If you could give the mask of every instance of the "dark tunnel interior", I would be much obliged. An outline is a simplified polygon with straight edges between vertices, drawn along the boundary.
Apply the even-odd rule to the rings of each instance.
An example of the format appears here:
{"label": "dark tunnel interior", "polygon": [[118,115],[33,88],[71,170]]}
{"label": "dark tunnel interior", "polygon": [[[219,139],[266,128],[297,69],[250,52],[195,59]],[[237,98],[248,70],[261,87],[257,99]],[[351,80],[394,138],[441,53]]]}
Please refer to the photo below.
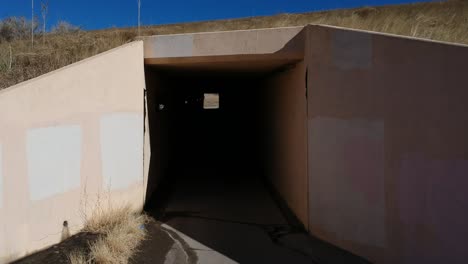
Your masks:
{"label": "dark tunnel interior", "polygon": [[[234,70],[173,68],[146,65],[147,101],[151,154],[145,210],[148,214],[178,230],[201,243],[240,263],[313,263],[314,257],[305,250],[289,245],[289,238],[293,236],[308,236],[304,227],[273,186],[271,180],[273,175],[284,166],[279,158],[284,151],[278,142],[280,136],[277,119],[291,119],[289,115],[281,112],[277,106],[282,103],[280,93],[275,92],[278,88],[271,84],[272,79],[296,74],[303,69],[297,64],[265,69],[261,68],[253,70],[238,69]],[[219,94],[219,109],[204,109],[204,94]],[[306,243],[321,247],[327,255],[337,249],[314,240]]]}
{"label": "dark tunnel interior", "polygon": [[[261,140],[260,128],[260,107],[256,104],[259,90],[251,88],[256,87],[258,80],[252,77],[235,78],[228,76],[216,76],[212,77],[200,75],[184,75],[173,73],[173,80],[177,78],[172,84],[174,88],[169,91],[166,104],[162,103],[168,109],[162,109],[168,113],[168,137],[170,146],[169,161],[169,166],[174,169],[173,173],[177,175],[201,178],[222,175],[224,179],[232,176],[237,181],[239,177],[247,177],[246,170],[257,176],[262,162],[258,160]],[[219,109],[204,109],[204,96],[208,93],[219,94]]]}
{"label": "dark tunnel interior", "polygon": [[[149,182],[148,185],[156,184],[152,206],[159,219],[208,246],[237,261],[244,262],[251,259],[256,245],[243,246],[242,237],[259,245],[252,237],[269,238],[265,230],[288,225],[264,184],[265,162],[266,164],[265,147],[269,134],[264,130],[266,119],[262,118],[263,105],[261,83],[271,72],[230,72],[163,70],[158,69],[158,88],[152,91],[148,90],[148,108],[152,149],[163,153],[152,153],[150,175],[157,171],[162,178],[155,179],[158,183]],[[204,109],[204,97],[205,93],[214,93],[219,95],[219,109]],[[272,244],[261,250],[270,250]]]}
{"label": "dark tunnel interior", "polygon": [[[148,89],[148,111],[151,147],[152,151],[151,169],[159,175],[155,179],[154,186],[159,185],[159,181],[172,180],[183,181],[194,180],[194,184],[203,184],[214,177],[222,177],[224,181],[230,178],[234,181],[238,181],[245,177],[250,178],[249,174],[259,176],[265,161],[262,158],[261,151],[267,136],[260,132],[266,121],[261,118],[262,101],[256,99],[260,96],[259,77],[254,74],[243,74],[239,79],[239,73],[213,73],[201,71],[162,70],[150,69],[149,72],[158,71],[155,89]],[[219,109],[204,109],[204,94],[217,94],[219,98]]]}

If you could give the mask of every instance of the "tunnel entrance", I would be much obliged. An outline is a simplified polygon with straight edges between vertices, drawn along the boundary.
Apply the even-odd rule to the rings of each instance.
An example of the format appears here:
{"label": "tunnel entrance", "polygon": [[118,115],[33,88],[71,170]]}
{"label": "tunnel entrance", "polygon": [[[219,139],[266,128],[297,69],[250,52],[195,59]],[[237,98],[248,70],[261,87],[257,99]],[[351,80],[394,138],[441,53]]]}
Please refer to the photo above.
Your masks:
{"label": "tunnel entrance", "polygon": [[[271,169],[273,160],[271,143],[274,139],[271,100],[266,94],[273,94],[275,88],[268,85],[269,79],[301,70],[297,61],[261,63],[253,60],[222,64],[216,63],[202,63],[183,65],[147,65],[147,79],[149,129],[152,153],[148,186],[151,211],[169,224],[199,241],[240,262],[251,261],[254,255],[262,256],[258,261],[279,261],[278,256],[265,260],[275,246],[279,248],[274,251],[283,251],[284,261],[296,258],[299,264],[305,258],[278,246],[270,240],[275,231],[301,229],[300,225],[293,226],[279,208],[267,184],[267,175]],[[214,103],[205,101],[212,99],[214,93],[218,96],[218,107],[205,107]]]}
{"label": "tunnel entrance", "polygon": [[147,99],[151,156],[148,180],[146,212],[211,248],[240,263],[311,263],[318,253],[307,252],[311,245],[321,245],[320,254],[336,255],[339,262],[345,254],[333,247],[317,240],[303,239],[307,234],[307,147],[306,70],[302,60],[266,58],[262,56],[245,56],[227,57],[222,58],[188,58],[146,65]]}

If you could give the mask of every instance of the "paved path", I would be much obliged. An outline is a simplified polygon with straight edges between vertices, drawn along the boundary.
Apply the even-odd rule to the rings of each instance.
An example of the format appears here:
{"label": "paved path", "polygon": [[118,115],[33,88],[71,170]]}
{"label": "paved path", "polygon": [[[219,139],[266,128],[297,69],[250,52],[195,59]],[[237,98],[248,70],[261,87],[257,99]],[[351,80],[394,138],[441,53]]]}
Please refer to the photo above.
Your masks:
{"label": "paved path", "polygon": [[139,248],[135,256],[132,258],[131,263],[138,264],[144,263],[165,264],[193,264],[200,263],[213,264],[217,263],[228,264],[235,264],[236,262],[221,254],[192,239],[179,231],[165,224],[162,224],[156,221],[151,221],[146,227],[149,235]]}
{"label": "paved path", "polygon": [[[302,230],[292,225],[287,219],[261,180],[253,175],[241,177],[227,174],[219,175],[214,172],[203,172],[203,174],[196,174],[194,169],[176,180],[171,185],[168,198],[164,204],[148,209],[148,213],[153,215],[163,222],[162,228],[172,231],[184,241],[186,252],[195,253],[197,263],[305,263],[367,263],[366,261],[347,252],[309,236]],[[164,263],[180,263],[171,261],[173,257],[172,252]]]}

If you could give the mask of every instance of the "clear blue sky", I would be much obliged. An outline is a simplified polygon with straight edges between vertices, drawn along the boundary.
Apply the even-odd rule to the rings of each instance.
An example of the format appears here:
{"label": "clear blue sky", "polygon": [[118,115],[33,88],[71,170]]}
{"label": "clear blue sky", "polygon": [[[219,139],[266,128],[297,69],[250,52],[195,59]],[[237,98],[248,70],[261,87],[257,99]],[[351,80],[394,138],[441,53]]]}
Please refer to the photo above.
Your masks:
{"label": "clear blue sky", "polygon": [[[142,0],[142,24],[146,25],[198,21],[228,18],[234,18],[285,13],[293,13],[342,8],[416,2],[422,2],[426,0],[413,1],[409,0],[183,0]],[[49,25],[55,24],[59,20],[64,20],[87,29],[98,29],[102,28],[134,26],[137,22],[137,0],[49,0]],[[0,19],[9,16],[31,16],[31,0],[0,0]],[[36,16],[40,17],[40,0],[34,0]]]}

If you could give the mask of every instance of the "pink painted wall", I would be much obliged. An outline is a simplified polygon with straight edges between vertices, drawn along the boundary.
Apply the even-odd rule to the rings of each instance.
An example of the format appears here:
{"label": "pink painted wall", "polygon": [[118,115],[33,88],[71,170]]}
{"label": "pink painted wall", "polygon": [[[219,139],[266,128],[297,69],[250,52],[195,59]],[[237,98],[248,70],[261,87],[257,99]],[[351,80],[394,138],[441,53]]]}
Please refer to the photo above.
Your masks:
{"label": "pink painted wall", "polygon": [[320,26],[309,26],[309,35],[306,58],[308,66],[309,188],[309,227],[311,233],[377,263],[466,263],[468,256],[465,242],[468,235],[468,197],[466,193],[468,186],[468,86],[468,47]]}
{"label": "pink painted wall", "polygon": [[82,228],[84,220],[91,215],[97,205],[105,209],[128,203],[136,209],[143,208],[146,179],[143,172],[143,97],[144,87],[143,42],[134,42],[34,79],[0,91],[0,263],[13,260],[60,241],[63,221],[68,220],[72,233]]}

